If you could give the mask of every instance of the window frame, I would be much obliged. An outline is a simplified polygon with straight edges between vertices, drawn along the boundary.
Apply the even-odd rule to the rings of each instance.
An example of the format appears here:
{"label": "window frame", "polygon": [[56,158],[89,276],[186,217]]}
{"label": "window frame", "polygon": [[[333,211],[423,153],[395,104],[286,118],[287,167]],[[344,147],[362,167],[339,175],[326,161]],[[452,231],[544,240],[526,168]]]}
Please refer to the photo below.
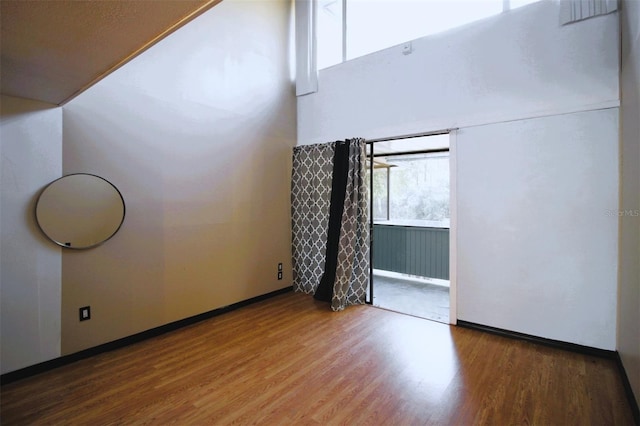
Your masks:
{"label": "window frame", "polygon": [[[342,14],[341,39],[341,61],[330,65],[322,66],[321,65],[317,57],[318,52],[316,48],[314,53],[318,71],[326,69],[358,58],[365,55],[358,56],[348,59],[347,58],[348,49],[347,45],[348,33],[348,0],[336,0],[341,2]],[[502,0],[502,10],[500,15],[513,9],[512,7],[512,3],[518,0]],[[318,16],[319,0],[311,0],[314,5],[314,17]],[[314,24],[314,29],[316,41],[317,43],[318,35],[318,26]],[[536,3],[543,0],[533,0],[530,4]],[[386,48],[383,48],[370,53],[378,52]],[[407,43],[412,40],[407,40],[402,43]]]}

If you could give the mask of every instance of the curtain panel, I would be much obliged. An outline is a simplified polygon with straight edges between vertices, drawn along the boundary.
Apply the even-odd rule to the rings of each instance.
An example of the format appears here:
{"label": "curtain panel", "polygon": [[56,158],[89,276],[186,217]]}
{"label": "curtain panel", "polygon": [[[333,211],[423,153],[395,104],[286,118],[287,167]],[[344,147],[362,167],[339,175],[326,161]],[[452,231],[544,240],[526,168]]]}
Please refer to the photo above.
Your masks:
{"label": "curtain panel", "polygon": [[350,305],[365,303],[367,290],[369,283],[369,252],[370,246],[368,188],[366,177],[366,164],[365,143],[364,139],[351,140],[348,151],[348,172],[341,224],[338,257],[332,302],[332,309],[338,311]]}
{"label": "curtain panel", "polygon": [[318,299],[331,302],[331,308],[336,312],[350,305],[364,303],[369,282],[369,216],[367,184],[365,174],[365,142],[362,138],[341,142],[295,147],[293,157],[292,188],[292,222],[293,284],[296,291],[312,294]]}
{"label": "curtain panel", "polygon": [[314,294],[324,272],[332,177],[335,143],[322,144],[298,146],[294,147],[291,190],[293,287],[295,291]]}

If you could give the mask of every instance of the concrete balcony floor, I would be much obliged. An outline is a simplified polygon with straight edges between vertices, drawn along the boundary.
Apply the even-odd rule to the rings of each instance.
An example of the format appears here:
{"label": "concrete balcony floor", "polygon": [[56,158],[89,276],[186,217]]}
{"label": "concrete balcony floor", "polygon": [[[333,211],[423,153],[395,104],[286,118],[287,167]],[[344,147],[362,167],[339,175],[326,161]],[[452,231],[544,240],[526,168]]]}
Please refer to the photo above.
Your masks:
{"label": "concrete balcony floor", "polygon": [[378,270],[374,270],[373,281],[374,299],[372,305],[385,309],[444,323],[449,323],[449,282],[444,280],[411,277],[401,274]]}

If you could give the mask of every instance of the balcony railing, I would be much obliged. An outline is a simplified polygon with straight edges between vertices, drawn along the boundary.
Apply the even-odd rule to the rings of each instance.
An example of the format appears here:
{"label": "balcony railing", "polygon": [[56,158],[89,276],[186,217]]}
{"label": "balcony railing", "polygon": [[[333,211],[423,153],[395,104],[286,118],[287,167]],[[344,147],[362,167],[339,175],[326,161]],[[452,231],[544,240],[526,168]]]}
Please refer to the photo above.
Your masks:
{"label": "balcony railing", "polygon": [[373,268],[424,277],[449,280],[449,228],[399,225],[387,224],[374,224],[373,235]]}

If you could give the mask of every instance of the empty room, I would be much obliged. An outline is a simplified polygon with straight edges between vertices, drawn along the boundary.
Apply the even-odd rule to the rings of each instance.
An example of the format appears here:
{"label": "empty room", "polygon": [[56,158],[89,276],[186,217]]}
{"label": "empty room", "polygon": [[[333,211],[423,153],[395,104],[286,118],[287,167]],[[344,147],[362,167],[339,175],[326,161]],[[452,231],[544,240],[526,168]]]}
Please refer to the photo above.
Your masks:
{"label": "empty room", "polygon": [[[367,425],[640,424],[640,2],[636,0],[69,0],[42,1],[0,0],[0,374],[0,422],[4,425],[61,424],[360,424]],[[400,293],[413,308],[404,311],[383,298]]]}

